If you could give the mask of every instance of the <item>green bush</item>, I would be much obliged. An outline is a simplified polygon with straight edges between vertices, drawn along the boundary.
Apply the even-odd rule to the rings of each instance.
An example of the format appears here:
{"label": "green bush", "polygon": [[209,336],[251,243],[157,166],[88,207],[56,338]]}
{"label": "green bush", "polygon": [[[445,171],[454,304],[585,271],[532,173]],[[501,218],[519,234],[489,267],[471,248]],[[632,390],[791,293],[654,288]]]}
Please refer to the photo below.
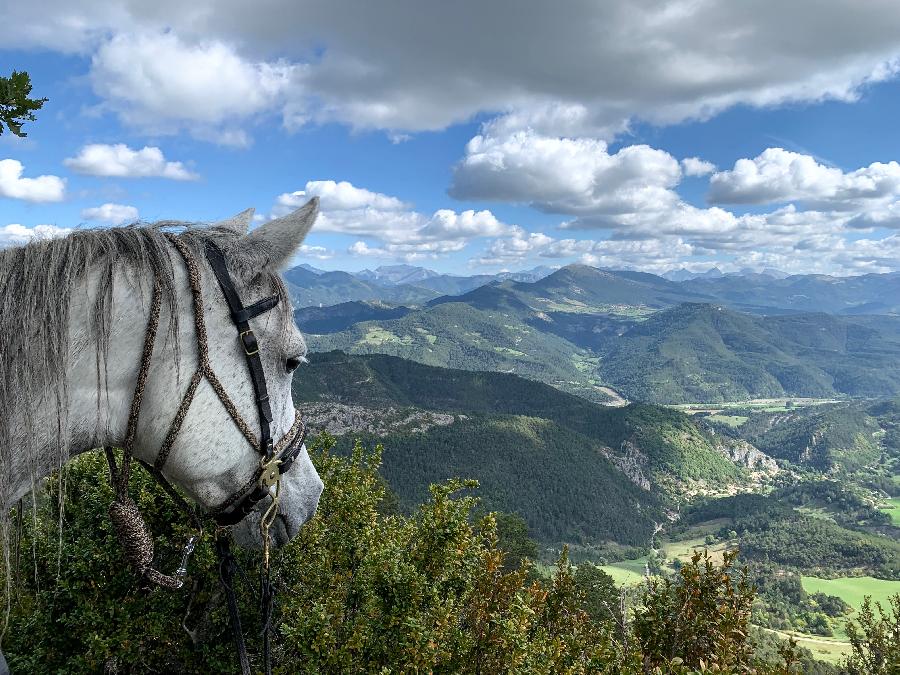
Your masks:
{"label": "green bush", "polygon": [[[581,608],[572,567],[563,559],[554,578],[545,584],[534,583],[527,562],[514,572],[505,571],[493,515],[471,520],[477,499],[453,495],[473,483],[455,480],[432,488],[432,498],[410,517],[382,514],[385,485],[378,473],[380,449],[368,454],[358,445],[349,459],[329,453],[334,440],[324,437],[311,448],[311,455],[326,485],[318,513],[290,545],[276,552],[277,617],[281,630],[275,644],[275,662],[287,672],[510,672],[603,672],[603,663],[619,663],[606,627],[593,623]],[[15,590],[4,648],[13,672],[233,672],[235,665],[226,611],[218,583],[212,546],[208,539],[198,547],[190,567],[190,580],[183,593],[148,587],[137,579],[123,558],[106,514],[112,494],[106,482],[104,458],[93,453],[74,460],[65,473],[67,500],[61,539],[57,528],[59,477],[49,480],[36,512],[24,515],[19,543],[20,564],[14,571]],[[143,472],[135,471],[131,489],[156,537],[159,568],[172,569],[187,532],[182,516]],[[254,553],[239,551],[238,558],[251,579],[239,591],[251,658],[259,665],[254,575],[258,560]]]}
{"label": "green bush", "polygon": [[[720,672],[788,673],[787,667],[753,664],[746,625],[754,590],[732,576],[730,555],[721,567],[699,556],[684,564],[675,579],[650,583],[631,619],[616,604],[617,590],[608,575],[589,565],[573,568],[564,549],[552,578],[540,579],[526,558],[511,569],[500,545],[495,515],[475,516],[477,499],[456,493],[476,487],[470,481],[454,480],[432,487],[430,499],[407,517],[385,507],[386,485],[379,474],[380,448],[368,453],[358,444],[349,457],[331,453],[334,439],[324,436],[311,447],[311,456],[326,486],[317,514],[291,544],[275,552],[274,581],[278,590],[274,663],[284,673],[391,673],[396,672],[553,674],[675,672],[718,667]],[[149,587],[135,576],[124,560],[106,514],[111,497],[103,457],[91,453],[72,462],[63,475],[67,495],[64,528],[58,529],[59,476],[49,480],[36,501],[37,509],[23,516],[11,572],[15,590],[3,647],[13,672],[233,673],[236,666],[228,620],[209,537],[197,548],[184,592]],[[131,491],[156,536],[159,569],[172,570],[188,529],[183,517],[147,475],[135,471]],[[259,557],[254,552],[236,551],[249,580],[238,584],[247,641],[254,668],[261,667],[254,576]]]}

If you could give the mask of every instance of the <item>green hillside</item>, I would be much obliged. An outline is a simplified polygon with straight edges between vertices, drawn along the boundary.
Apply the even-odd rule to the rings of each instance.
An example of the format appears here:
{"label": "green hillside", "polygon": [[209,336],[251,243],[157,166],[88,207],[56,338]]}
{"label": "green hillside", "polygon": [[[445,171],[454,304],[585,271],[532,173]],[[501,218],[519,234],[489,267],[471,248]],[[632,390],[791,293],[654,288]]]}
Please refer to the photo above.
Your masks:
{"label": "green hillside", "polygon": [[585,437],[548,420],[532,417],[503,415],[470,418],[415,434],[390,434],[378,438],[363,433],[343,438],[339,447],[348,452],[355,437],[371,445],[384,443],[383,474],[405,508],[410,509],[427,497],[427,485],[455,477],[476,478],[480,484],[479,495],[488,509],[519,513],[525,518],[532,536],[544,542],[588,543],[610,541],[632,545],[647,545],[655,522],[663,521],[660,499],[653,493],[645,491],[627,479],[604,455],[605,448],[599,440]]}
{"label": "green hillside", "polygon": [[733,529],[737,534],[742,558],[747,560],[784,565],[790,568],[819,576],[829,577],[870,573],[884,579],[900,579],[900,543],[894,539],[842,526],[830,520],[793,508],[776,497],[753,494],[745,494],[711,500],[695,506],[684,515],[684,524],[727,520],[727,525],[722,525],[723,529]]}
{"label": "green hillside", "polygon": [[633,399],[657,402],[715,402],[784,396],[827,397],[842,394],[865,396],[890,395],[900,389],[900,344],[894,335],[856,324],[849,320],[821,314],[773,317],[756,317],[731,311],[721,306],[705,304],[684,304],[654,314],[646,320],[630,327],[603,356],[600,372],[603,379]]}
{"label": "green hillside", "polygon": [[329,401],[373,407],[413,406],[430,410],[478,415],[514,415],[545,419],[584,438],[590,444],[598,443],[610,449],[615,458],[628,456],[643,462],[640,469],[651,482],[671,486],[673,481],[696,480],[719,484],[742,480],[743,471],[715,449],[724,440],[712,437],[684,413],[659,406],[634,404],[620,408],[605,407],[556,390],[549,386],[509,374],[434,368],[411,361],[380,355],[355,356],[331,352],[310,355],[310,361],[295,378],[294,395],[297,401]]}
{"label": "green hillside", "polygon": [[559,309],[565,311],[584,311],[589,308],[605,309],[609,306],[642,306],[658,309],[685,302],[707,302],[713,300],[712,296],[684,289],[678,284],[654,275],[636,272],[603,270],[583,265],[569,265],[533,284],[519,284],[514,287],[517,292],[530,298],[535,305],[544,304],[546,309]]}
{"label": "green hillside", "polygon": [[328,334],[306,334],[307,341],[312,351],[327,351],[337,349],[356,354],[382,353],[417,361],[427,365],[462,369],[506,372],[545,382],[566,391],[578,393],[593,400],[602,401],[609,397],[599,389],[595,375],[596,359],[591,353],[558,336],[538,331],[522,322],[520,312],[529,311],[514,298],[502,296],[496,298],[498,304],[480,309],[461,302],[445,302],[392,320],[362,321],[346,330]]}
{"label": "green hillside", "polygon": [[730,275],[715,279],[700,278],[682,282],[678,285],[684,290],[715,297],[718,301],[738,310],[772,314],[775,308],[797,312],[824,312],[847,315],[860,314],[897,314],[900,309],[900,275],[894,273],[840,277],[834,277],[826,275],[795,275],[782,279],[774,279],[765,275]]}
{"label": "green hillside", "polygon": [[739,430],[740,435],[754,445],[768,454],[821,470],[837,468],[853,471],[873,465],[881,458],[882,452],[879,441],[883,432],[877,420],[866,412],[866,406],[859,404],[838,404],[782,413],[752,413]]}
{"label": "green hillside", "polygon": [[376,320],[389,320],[403,317],[413,310],[403,306],[394,306],[372,301],[352,301],[326,307],[305,307],[295,310],[294,315],[295,323],[304,333],[319,334],[325,334],[343,331],[360,322]]}
{"label": "green hillside", "polygon": [[283,274],[294,307],[327,306],[352,301],[369,301],[388,302],[396,304],[419,304],[438,296],[439,292],[413,285],[405,284],[389,287],[362,280],[346,272],[339,271],[316,273],[300,267],[294,267]]}
{"label": "green hillside", "polygon": [[900,392],[900,318],[864,316],[842,317],[818,313],[763,316],[744,314],[708,302],[684,302],[706,297],[653,275],[605,271],[583,266],[568,266],[535,283],[509,281],[489,283],[460,296],[443,296],[416,310],[360,303],[302,310],[297,317],[314,351],[338,349],[353,353],[385,353],[436,366],[515,373],[597,401],[608,399],[601,386],[610,386],[632,400],[660,403],[717,402],[788,396],[824,398],[839,396],[890,396]]}

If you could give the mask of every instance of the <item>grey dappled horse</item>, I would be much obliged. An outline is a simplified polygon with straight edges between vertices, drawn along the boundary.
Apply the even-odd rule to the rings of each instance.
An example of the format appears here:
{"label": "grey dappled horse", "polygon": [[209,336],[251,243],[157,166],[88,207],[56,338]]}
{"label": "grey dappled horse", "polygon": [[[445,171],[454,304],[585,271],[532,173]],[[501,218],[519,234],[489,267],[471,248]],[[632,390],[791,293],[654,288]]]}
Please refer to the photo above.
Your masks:
{"label": "grey dappled horse", "polygon": [[[154,225],[76,231],[65,238],[33,241],[24,247],[0,250],[0,493],[5,511],[74,455],[90,449],[123,444],[139,368],[155,278],[160,285],[161,318],[144,390],[133,455],[152,464],[198,363],[192,296],[186,269],[164,227],[184,224],[168,222]],[[307,348],[293,321],[291,304],[277,271],[297,252],[317,216],[318,201],[313,200],[295,212],[265,224],[248,234],[252,209],[209,227],[185,226],[178,238],[194,251],[199,265],[210,362],[231,401],[257,434],[259,429],[255,400],[244,354],[224,298],[202,251],[210,240],[220,248],[245,306],[274,293],[280,298],[276,309],[249,321],[259,344],[273,414],[272,435],[276,441],[288,432],[296,417],[291,395],[292,372],[303,360]],[[202,381],[169,453],[163,474],[203,508],[212,510],[243,486],[260,466],[260,457],[243,435],[208,382]],[[323,485],[304,448],[282,481],[277,517],[271,531],[275,545],[287,543],[315,512]],[[259,520],[265,501],[233,529],[236,541],[243,546],[260,546]]]}

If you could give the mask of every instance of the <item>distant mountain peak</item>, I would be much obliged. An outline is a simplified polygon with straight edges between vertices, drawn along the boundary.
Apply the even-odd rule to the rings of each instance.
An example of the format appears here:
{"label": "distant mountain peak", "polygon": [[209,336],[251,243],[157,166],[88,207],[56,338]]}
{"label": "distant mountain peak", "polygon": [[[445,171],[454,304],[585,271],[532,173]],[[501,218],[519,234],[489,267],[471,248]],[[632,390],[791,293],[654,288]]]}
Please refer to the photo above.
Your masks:
{"label": "distant mountain peak", "polygon": [[693,272],[683,267],[676,270],[670,270],[660,275],[664,278],[670,281],[678,282],[691,280],[699,278],[720,278],[726,275],[718,268],[715,266],[703,272]]}
{"label": "distant mountain peak", "polygon": [[297,266],[312,273],[317,275],[321,275],[326,273],[326,271],[315,267],[307,263],[303,263]]}
{"label": "distant mountain peak", "polygon": [[361,280],[373,282],[382,285],[414,284],[417,282],[441,276],[438,272],[426,268],[400,263],[401,264],[382,265],[373,270],[366,269],[356,273],[355,276]]}

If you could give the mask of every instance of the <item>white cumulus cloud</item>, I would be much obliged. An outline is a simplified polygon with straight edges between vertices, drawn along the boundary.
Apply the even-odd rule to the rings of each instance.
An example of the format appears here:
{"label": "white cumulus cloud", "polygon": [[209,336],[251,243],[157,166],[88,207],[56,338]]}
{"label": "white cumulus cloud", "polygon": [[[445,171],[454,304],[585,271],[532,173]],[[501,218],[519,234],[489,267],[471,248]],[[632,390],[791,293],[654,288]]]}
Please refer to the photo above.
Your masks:
{"label": "white cumulus cloud", "polygon": [[199,177],[187,169],[182,162],[166,160],[160,148],[149,146],[136,150],[124,144],[88,144],[83,147],[77,156],[65,159],[64,164],[72,170],[82,174],[107,177],[158,177],[176,180],[194,180]]}
{"label": "white cumulus cloud", "polygon": [[0,248],[11,246],[20,246],[26,244],[34,238],[50,238],[68,235],[73,230],[66,228],[60,228],[53,225],[43,224],[30,228],[24,226],[16,223],[0,227]]}
{"label": "white cumulus cloud", "polygon": [[201,138],[227,145],[249,145],[249,138],[242,126],[261,113],[274,110],[292,81],[293,74],[299,67],[282,62],[254,62],[244,58],[230,45],[216,39],[187,43],[171,31],[116,35],[98,49],[92,59],[91,78],[94,89],[125,122],[150,131],[172,132],[184,129]]}
{"label": "white cumulus cloud", "polygon": [[392,211],[411,208],[409,205],[394,197],[357,187],[346,181],[323,180],[325,181],[308,181],[303,190],[280,194],[276,200],[276,208],[272,210],[274,215],[282,215],[305,204],[311,198],[317,195],[320,199],[320,209],[325,210],[342,210],[357,209],[369,207],[384,211]]}
{"label": "white cumulus cloud", "polygon": [[672,189],[681,181],[682,172],[679,162],[667,152],[644,145],[627,146],[610,155],[604,141],[598,139],[550,137],[526,129],[506,136],[478,135],[468,142],[464,158],[455,168],[450,194],[456,198],[528,203],[544,211],[575,214],[586,213],[625,213],[645,208],[666,208],[678,200]]}
{"label": "white cumulus cloud", "polygon": [[129,121],[142,125],[205,130],[210,138],[247,143],[246,130],[261,115],[279,113],[289,127],[311,122],[340,122],[354,127],[403,132],[442,128],[480,115],[508,115],[544,134],[566,136],[583,134],[607,137],[637,118],[664,124],[692,118],[707,118],[733,105],[770,106],[793,102],[853,101],[867,85],[897,76],[900,53],[900,4],[880,0],[869,3],[759,0],[750,4],[725,0],[657,3],[614,0],[568,4],[564,10],[540,0],[521,0],[512,14],[507,5],[465,0],[424,4],[416,0],[376,3],[340,0],[315,5],[275,0],[264,6],[233,0],[196,0],[187,12],[177,0],[86,2],[11,3],[0,22],[0,43],[9,48],[42,48],[93,56],[92,82],[107,106]]}
{"label": "white cumulus cloud", "polygon": [[712,163],[701,159],[697,157],[689,157],[683,159],[681,163],[686,176],[702,176],[710,174],[716,170],[716,166]]}
{"label": "white cumulus cloud", "polygon": [[814,157],[778,148],[768,148],[754,159],[738,159],[732,169],[715,173],[710,180],[709,200],[714,203],[759,204],[788,201],[807,201],[830,204],[836,208],[853,208],[861,201],[880,200],[900,196],[900,164],[894,161],[886,163],[877,162],[849,173],[820,163]]}
{"label": "white cumulus cloud", "polygon": [[128,222],[134,222],[138,220],[139,214],[138,209],[133,206],[114,203],[105,203],[99,206],[84,209],[80,212],[83,220],[93,221],[118,225]]}
{"label": "white cumulus cloud", "polygon": [[335,254],[334,251],[322,246],[302,244],[298,252],[298,257],[314,258],[320,260],[325,260],[333,258]]}
{"label": "white cumulus cloud", "polygon": [[198,176],[190,171],[180,162],[167,161],[161,149],[150,146],[145,146],[139,150],[133,150],[123,143],[108,145],[101,143],[93,143],[84,146],[76,156],[63,160],[64,164],[75,172],[93,176],[110,176],[120,178],[168,178],[172,180],[196,180]]}
{"label": "white cumulus cloud", "polygon": [[65,197],[65,180],[55,175],[41,175],[34,178],[23,177],[24,167],[18,160],[10,159],[0,160],[0,196],[32,202],[59,202]]}
{"label": "white cumulus cloud", "polygon": [[327,232],[369,238],[377,242],[377,247],[359,239],[347,249],[351,255],[370,256],[408,260],[434,257],[462,250],[472,241],[479,238],[503,236],[518,232],[520,228],[501,222],[488,210],[466,210],[459,212],[449,209],[439,209],[429,216],[414,210],[411,205],[396,197],[358,187],[346,181],[321,180],[307,182],[303,189],[279,195],[272,210],[274,216],[281,215],[302,205],[312,196],[319,196],[321,211],[315,226],[315,232]]}
{"label": "white cumulus cloud", "polygon": [[363,241],[359,240],[348,247],[347,252],[354,256],[384,258],[390,258],[395,257],[389,252],[383,248],[371,247]]}

